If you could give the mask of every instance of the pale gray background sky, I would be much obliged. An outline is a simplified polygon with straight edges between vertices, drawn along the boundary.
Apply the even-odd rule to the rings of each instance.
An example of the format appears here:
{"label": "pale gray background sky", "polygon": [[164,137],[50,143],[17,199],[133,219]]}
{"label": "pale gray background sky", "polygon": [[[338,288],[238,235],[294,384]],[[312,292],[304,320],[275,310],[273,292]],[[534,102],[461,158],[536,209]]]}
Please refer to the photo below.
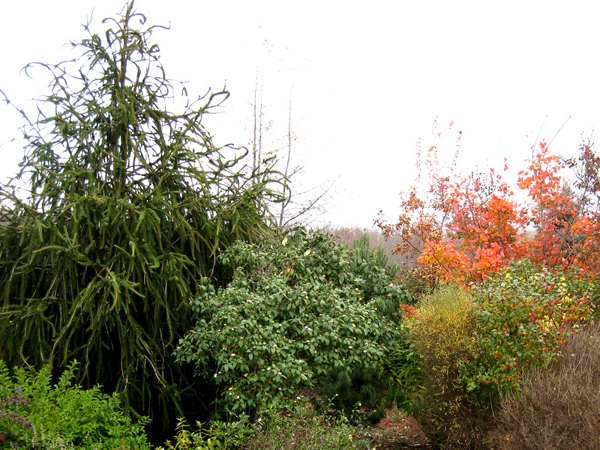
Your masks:
{"label": "pale gray background sky", "polygon": [[[392,219],[399,191],[408,188],[414,177],[415,142],[422,136],[426,148],[431,142],[432,123],[436,116],[442,132],[451,119],[464,134],[460,165],[469,168],[491,164],[501,167],[504,155],[512,168],[521,165],[543,124],[540,136],[550,141],[567,118],[571,117],[552,144],[555,151],[574,155],[583,135],[588,138],[600,121],[600,1],[424,1],[274,1],[136,0],[136,8],[147,15],[149,23],[170,24],[172,30],[156,32],[155,39],[162,49],[162,60],[169,78],[189,82],[191,91],[200,94],[210,87],[218,89],[226,84],[232,95],[219,114],[206,123],[219,143],[247,144],[251,133],[251,108],[257,71],[261,74],[266,118],[274,123],[267,137],[273,147],[282,146],[287,127],[287,109],[292,95],[296,161],[307,168],[302,182],[309,186],[337,179],[323,222],[369,227],[383,208]],[[82,24],[95,8],[92,30],[104,30],[100,20],[122,10],[124,0],[22,0],[18,2],[0,0],[0,87],[18,106],[32,108],[30,99],[45,93],[45,79],[30,80],[18,71],[30,61],[54,62],[71,56],[65,43],[85,37]],[[20,118],[9,108],[0,104],[0,145],[19,135]],[[18,143],[0,146],[2,176],[13,174],[22,154]],[[439,151],[448,155],[454,150],[451,132]]]}

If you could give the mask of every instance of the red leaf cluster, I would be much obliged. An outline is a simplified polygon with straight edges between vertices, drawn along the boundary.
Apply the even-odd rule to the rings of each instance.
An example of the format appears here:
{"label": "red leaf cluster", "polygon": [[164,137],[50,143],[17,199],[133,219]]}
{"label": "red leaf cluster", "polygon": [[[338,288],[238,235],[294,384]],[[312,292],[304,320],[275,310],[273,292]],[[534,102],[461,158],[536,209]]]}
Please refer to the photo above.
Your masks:
{"label": "red leaf cluster", "polygon": [[[430,188],[421,199],[415,187],[402,197],[401,212],[397,225],[390,225],[379,219],[377,223],[386,235],[401,235],[403,243],[395,249],[397,253],[412,253],[420,264],[434,269],[438,278],[459,280],[463,282],[480,281],[489,274],[499,271],[513,260],[531,259],[535,264],[551,268],[577,266],[589,273],[597,273],[600,269],[600,239],[598,215],[591,198],[600,198],[600,158],[595,157],[589,143],[582,146],[579,162],[564,159],[550,152],[545,141],[532,148],[532,155],[527,161],[527,169],[519,172],[517,186],[521,190],[517,196],[493,168],[487,173],[473,173],[465,177],[452,172],[450,176],[440,177],[437,168],[432,170],[429,163]],[[573,188],[564,182],[562,173],[567,166],[575,171],[578,181]],[[503,167],[508,170],[506,159]]]}

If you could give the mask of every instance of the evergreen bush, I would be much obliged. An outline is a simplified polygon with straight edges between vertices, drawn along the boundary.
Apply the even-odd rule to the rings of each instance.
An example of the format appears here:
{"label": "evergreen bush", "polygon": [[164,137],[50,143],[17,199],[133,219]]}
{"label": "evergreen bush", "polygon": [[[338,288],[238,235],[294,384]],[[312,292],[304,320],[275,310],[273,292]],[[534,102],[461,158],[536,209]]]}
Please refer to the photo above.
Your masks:
{"label": "evergreen bush", "polygon": [[[261,405],[291,405],[301,389],[321,387],[331,372],[358,375],[380,367],[380,361],[386,353],[388,344],[398,339],[399,325],[398,305],[411,299],[403,287],[394,283],[393,277],[375,261],[363,265],[366,255],[354,257],[350,250],[333,242],[329,236],[297,229],[289,232],[279,241],[267,241],[261,245],[238,243],[229,248],[221,257],[221,262],[235,268],[234,278],[227,287],[220,288],[208,283],[203,284],[201,294],[191,303],[196,316],[196,324],[180,343],[176,351],[178,360],[193,363],[198,374],[213,381],[218,391],[217,410],[234,412],[253,411]],[[356,376],[344,389],[361,391]],[[375,407],[376,402],[360,401]]]}

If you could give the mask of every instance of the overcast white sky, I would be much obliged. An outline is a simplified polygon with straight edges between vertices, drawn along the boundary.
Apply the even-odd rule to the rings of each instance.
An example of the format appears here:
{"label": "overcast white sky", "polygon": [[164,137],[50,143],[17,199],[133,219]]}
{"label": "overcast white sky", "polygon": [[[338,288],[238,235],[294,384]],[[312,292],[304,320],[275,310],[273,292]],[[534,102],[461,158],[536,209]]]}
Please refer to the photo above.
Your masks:
{"label": "overcast white sky", "polygon": [[[438,129],[444,131],[451,119],[463,133],[460,165],[471,168],[491,164],[501,167],[505,155],[512,169],[521,165],[541,128],[541,137],[550,141],[564,122],[570,118],[552,145],[556,152],[574,155],[582,137],[589,137],[600,122],[600,1],[583,1],[371,1],[276,1],[136,0],[136,9],[146,14],[150,23],[170,24],[171,30],[156,33],[154,38],[161,48],[163,64],[170,78],[189,82],[190,89],[198,94],[210,87],[218,89],[226,85],[232,96],[219,114],[206,123],[218,142],[247,145],[251,129],[251,107],[257,70],[261,75],[266,118],[274,123],[266,139],[280,147],[287,128],[289,100],[293,101],[294,156],[307,170],[302,182],[313,186],[337,179],[324,222],[369,227],[382,208],[392,220],[400,191],[409,187],[414,177],[415,142],[422,136],[425,148],[431,141],[432,121],[438,116]],[[31,80],[18,72],[30,61],[54,62],[71,57],[66,43],[86,36],[81,25],[95,8],[92,30],[103,31],[102,18],[114,16],[123,8],[124,0],[23,0],[11,2],[4,0],[0,7],[0,88],[20,107],[32,107],[30,99],[46,93],[44,80]],[[9,108],[0,104],[0,145],[19,135],[20,118]],[[22,154],[17,144],[0,146],[2,176],[13,174]],[[439,151],[448,155],[454,150],[450,131],[448,142]]]}

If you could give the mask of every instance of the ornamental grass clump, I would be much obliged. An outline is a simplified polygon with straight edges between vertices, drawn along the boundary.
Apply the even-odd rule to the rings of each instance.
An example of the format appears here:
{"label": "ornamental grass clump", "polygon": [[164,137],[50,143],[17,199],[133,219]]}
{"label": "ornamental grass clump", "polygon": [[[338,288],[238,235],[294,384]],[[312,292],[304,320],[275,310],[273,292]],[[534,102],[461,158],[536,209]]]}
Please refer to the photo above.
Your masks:
{"label": "ornamental grass clump", "polygon": [[503,433],[497,443],[502,450],[532,450],[563,449],[594,450],[600,448],[600,328],[596,325],[590,325],[578,333],[571,334],[564,345],[560,346],[558,356],[545,368],[536,367],[524,375],[520,395],[515,398],[503,398],[499,404],[499,423]]}

